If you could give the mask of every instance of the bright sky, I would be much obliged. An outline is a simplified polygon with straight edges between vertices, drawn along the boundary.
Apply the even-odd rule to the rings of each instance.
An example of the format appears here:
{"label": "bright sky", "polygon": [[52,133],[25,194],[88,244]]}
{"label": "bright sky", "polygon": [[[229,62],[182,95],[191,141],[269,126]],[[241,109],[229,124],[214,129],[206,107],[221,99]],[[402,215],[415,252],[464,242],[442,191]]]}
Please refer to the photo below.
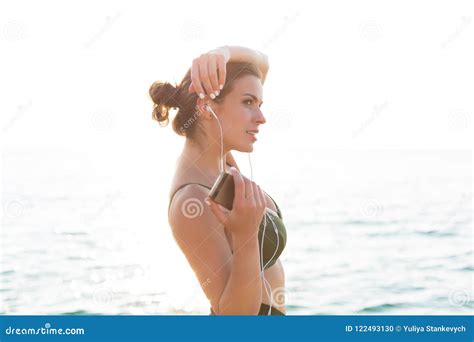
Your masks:
{"label": "bright sky", "polygon": [[264,89],[264,110],[268,124],[262,128],[257,149],[344,148],[467,148],[472,134],[474,33],[472,1],[457,1],[442,5],[427,1],[414,2],[340,1],[317,3],[311,1],[271,2],[241,1],[226,5],[217,1],[139,1],[64,2],[4,1],[0,13],[2,64],[2,124],[6,146],[54,146],[84,150],[102,144],[141,148],[151,146],[180,146],[182,139],[174,136],[170,126],[162,130],[151,119],[151,102],[146,91],[154,80],[180,81],[195,56],[221,45],[240,45],[261,50],[269,56],[271,68]]}
{"label": "bright sky", "polygon": [[[264,88],[264,112],[268,123],[261,128],[252,158],[258,176],[270,174],[274,163],[263,158],[297,156],[299,150],[328,149],[472,149],[474,98],[474,17],[474,6],[471,0],[442,2],[428,1],[233,1],[13,1],[0,2],[0,106],[3,147],[10,149],[58,149],[83,152],[101,175],[117,177],[113,182],[125,195],[131,221],[141,227],[156,227],[156,216],[166,226],[167,191],[175,160],[184,140],[173,133],[170,125],[164,129],[151,119],[152,103],[148,96],[149,86],[156,80],[179,82],[191,64],[192,59],[209,50],[222,45],[240,45],[260,50],[269,56],[270,70]],[[281,163],[283,171],[293,166]],[[141,210],[150,216],[136,215]],[[158,214],[155,200],[160,201]]]}

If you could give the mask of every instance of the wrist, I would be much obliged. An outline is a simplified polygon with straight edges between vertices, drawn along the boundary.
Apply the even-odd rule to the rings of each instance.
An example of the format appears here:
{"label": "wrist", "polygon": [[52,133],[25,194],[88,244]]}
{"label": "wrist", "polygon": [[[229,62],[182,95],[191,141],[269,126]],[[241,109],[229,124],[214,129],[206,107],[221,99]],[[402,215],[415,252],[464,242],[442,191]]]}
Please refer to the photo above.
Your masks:
{"label": "wrist", "polygon": [[225,60],[225,63],[229,62],[230,58],[230,50],[229,46],[225,45],[226,46],[217,47],[217,48],[210,51],[210,53],[215,53],[223,55]]}
{"label": "wrist", "polygon": [[233,233],[232,236],[234,250],[240,249],[243,248],[252,248],[256,246],[258,247],[258,230],[256,230],[252,232],[245,232]]}

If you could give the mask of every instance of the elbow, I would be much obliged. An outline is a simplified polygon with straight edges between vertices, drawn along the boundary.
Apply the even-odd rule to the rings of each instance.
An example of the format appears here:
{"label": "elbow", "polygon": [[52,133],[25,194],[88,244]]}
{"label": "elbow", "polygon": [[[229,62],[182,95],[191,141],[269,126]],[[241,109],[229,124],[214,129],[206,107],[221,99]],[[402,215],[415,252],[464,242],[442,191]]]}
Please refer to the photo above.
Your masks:
{"label": "elbow", "polygon": [[269,59],[267,55],[263,53],[260,53],[260,61],[259,63],[262,70],[262,71],[266,73],[269,69]]}
{"label": "elbow", "polygon": [[262,63],[265,69],[268,71],[269,67],[269,59],[267,55],[263,53],[262,54]]}
{"label": "elbow", "polygon": [[267,55],[263,53],[259,53],[261,54],[259,65],[259,67],[262,73],[262,84],[263,84],[266,78],[269,68],[269,60]]}

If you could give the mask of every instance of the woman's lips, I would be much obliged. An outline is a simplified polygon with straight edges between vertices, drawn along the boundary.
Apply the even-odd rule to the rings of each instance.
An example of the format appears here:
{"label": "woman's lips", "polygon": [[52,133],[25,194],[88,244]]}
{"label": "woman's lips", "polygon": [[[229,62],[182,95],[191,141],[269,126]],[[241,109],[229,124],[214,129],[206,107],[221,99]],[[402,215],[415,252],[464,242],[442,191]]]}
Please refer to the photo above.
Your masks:
{"label": "woman's lips", "polygon": [[256,134],[259,132],[257,131],[246,131],[247,134],[252,137],[254,141],[257,141]]}

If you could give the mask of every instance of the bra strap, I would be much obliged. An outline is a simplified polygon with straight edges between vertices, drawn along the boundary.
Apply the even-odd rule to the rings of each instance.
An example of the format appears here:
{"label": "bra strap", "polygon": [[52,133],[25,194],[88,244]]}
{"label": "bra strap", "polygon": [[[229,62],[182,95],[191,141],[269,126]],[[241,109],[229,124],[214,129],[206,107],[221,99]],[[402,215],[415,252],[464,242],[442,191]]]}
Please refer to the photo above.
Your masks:
{"label": "bra strap", "polygon": [[168,213],[171,206],[172,200],[173,200],[176,193],[181,189],[188,185],[192,185],[193,184],[202,186],[210,190],[211,188],[206,185],[199,183],[185,183],[180,186],[175,190],[170,198],[168,209]]}

